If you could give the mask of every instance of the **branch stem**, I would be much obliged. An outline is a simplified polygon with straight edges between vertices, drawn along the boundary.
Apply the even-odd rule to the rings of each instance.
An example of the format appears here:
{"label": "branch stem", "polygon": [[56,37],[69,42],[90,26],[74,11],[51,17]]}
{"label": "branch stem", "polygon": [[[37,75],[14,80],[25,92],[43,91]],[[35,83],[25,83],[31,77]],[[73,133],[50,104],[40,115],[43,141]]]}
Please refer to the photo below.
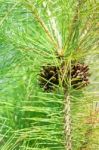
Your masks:
{"label": "branch stem", "polygon": [[64,119],[65,123],[64,127],[65,135],[65,150],[72,150],[72,145],[71,132],[71,113],[70,109],[71,111],[70,104],[70,97],[68,93],[67,92],[66,90],[65,92],[64,95],[65,93],[64,100]]}

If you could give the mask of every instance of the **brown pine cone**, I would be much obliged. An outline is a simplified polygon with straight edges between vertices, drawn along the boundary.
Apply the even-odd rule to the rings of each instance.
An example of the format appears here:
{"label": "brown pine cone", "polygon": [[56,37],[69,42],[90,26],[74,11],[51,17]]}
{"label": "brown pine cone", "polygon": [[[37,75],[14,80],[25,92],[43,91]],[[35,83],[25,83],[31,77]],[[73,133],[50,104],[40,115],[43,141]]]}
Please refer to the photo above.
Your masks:
{"label": "brown pine cone", "polygon": [[89,74],[88,70],[89,71],[88,65],[83,64],[79,63],[78,63],[76,64],[72,67],[71,76],[71,84],[73,88],[77,88],[77,89],[87,86],[89,83],[89,78],[88,80]]}
{"label": "brown pine cone", "polygon": [[42,86],[44,90],[48,91],[52,91],[54,89],[55,85],[58,85],[59,83],[58,70],[59,70],[58,67],[49,65],[45,66],[44,65],[40,74],[40,82],[41,88]]}

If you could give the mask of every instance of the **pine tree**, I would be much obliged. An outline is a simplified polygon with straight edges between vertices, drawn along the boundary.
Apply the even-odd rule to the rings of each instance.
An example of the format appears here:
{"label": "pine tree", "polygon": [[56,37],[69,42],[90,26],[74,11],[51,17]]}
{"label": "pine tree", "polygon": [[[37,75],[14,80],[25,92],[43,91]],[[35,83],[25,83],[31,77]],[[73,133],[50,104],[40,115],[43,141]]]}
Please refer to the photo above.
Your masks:
{"label": "pine tree", "polygon": [[53,1],[49,0],[48,1],[44,0],[2,0],[0,3],[0,149],[3,150],[77,150],[95,150],[99,147],[98,136],[98,124],[99,108],[98,103],[99,93],[98,95],[99,88],[98,84],[99,80],[98,75],[99,75],[98,46],[98,5],[96,0],[57,0]]}

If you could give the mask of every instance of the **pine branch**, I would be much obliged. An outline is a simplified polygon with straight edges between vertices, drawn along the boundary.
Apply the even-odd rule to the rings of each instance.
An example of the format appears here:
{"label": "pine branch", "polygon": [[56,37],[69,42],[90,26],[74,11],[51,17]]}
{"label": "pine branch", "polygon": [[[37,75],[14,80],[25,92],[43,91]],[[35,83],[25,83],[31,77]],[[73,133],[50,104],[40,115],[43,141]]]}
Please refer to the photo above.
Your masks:
{"label": "pine branch", "polygon": [[[58,46],[57,52],[59,56],[63,54],[62,47],[62,38],[60,34],[59,30],[57,26],[57,23],[55,17],[52,17],[52,14],[50,10],[47,5],[48,5],[48,2],[45,2],[44,0],[43,4],[44,8],[46,8],[47,13],[49,17],[50,23],[51,26],[55,37],[56,37]],[[49,1],[50,3],[50,0]]]}
{"label": "pine branch", "polygon": [[53,44],[56,49],[57,49],[57,44],[53,37],[49,31],[46,25],[40,16],[37,9],[35,8],[34,4],[30,3],[31,2],[27,0],[28,3],[26,5],[31,11],[33,15],[38,22],[41,26],[47,35],[52,44],[52,46]]}
{"label": "pine branch", "polygon": [[65,124],[64,122],[65,126],[64,124],[65,136],[65,150],[72,150],[72,144],[71,129],[71,110],[70,106],[71,102],[70,101],[70,97],[66,90],[65,89],[65,93],[63,94],[65,94],[64,99],[64,116]]}

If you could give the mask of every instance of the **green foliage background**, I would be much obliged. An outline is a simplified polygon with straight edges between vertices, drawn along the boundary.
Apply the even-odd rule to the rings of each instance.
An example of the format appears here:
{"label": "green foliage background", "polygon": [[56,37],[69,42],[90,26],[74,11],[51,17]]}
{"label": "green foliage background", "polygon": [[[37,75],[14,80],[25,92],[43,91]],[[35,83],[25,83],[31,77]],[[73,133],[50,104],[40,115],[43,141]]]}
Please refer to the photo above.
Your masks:
{"label": "green foliage background", "polygon": [[[52,31],[51,25],[49,23],[49,17],[46,11],[48,9],[43,7],[44,0],[0,0],[0,150],[32,150],[64,150],[64,105],[64,96],[61,84],[54,93],[46,93],[39,86],[38,79],[40,71],[42,65],[50,63],[52,64],[59,65],[59,62],[54,54],[57,50],[57,40]],[[47,6],[51,11],[51,17],[55,17],[62,40],[65,56],[65,60],[68,62],[72,60],[85,61],[89,65],[91,74],[90,79],[90,85],[85,89],[77,91],[71,88],[69,92],[71,99],[71,108],[72,132],[73,150],[79,150],[83,149],[90,150],[98,150],[99,144],[99,129],[98,122],[93,123],[88,123],[88,119],[90,116],[91,112],[99,110],[99,77],[99,68],[98,33],[98,4],[97,0],[88,0],[80,1],[81,4],[77,7],[79,1],[75,0],[58,0],[51,2],[47,0]],[[44,23],[53,39],[50,38],[44,27],[41,23],[41,21]],[[87,134],[89,130],[92,134]],[[79,11],[79,19],[77,14]],[[99,113],[97,113],[97,117],[99,117]]]}

